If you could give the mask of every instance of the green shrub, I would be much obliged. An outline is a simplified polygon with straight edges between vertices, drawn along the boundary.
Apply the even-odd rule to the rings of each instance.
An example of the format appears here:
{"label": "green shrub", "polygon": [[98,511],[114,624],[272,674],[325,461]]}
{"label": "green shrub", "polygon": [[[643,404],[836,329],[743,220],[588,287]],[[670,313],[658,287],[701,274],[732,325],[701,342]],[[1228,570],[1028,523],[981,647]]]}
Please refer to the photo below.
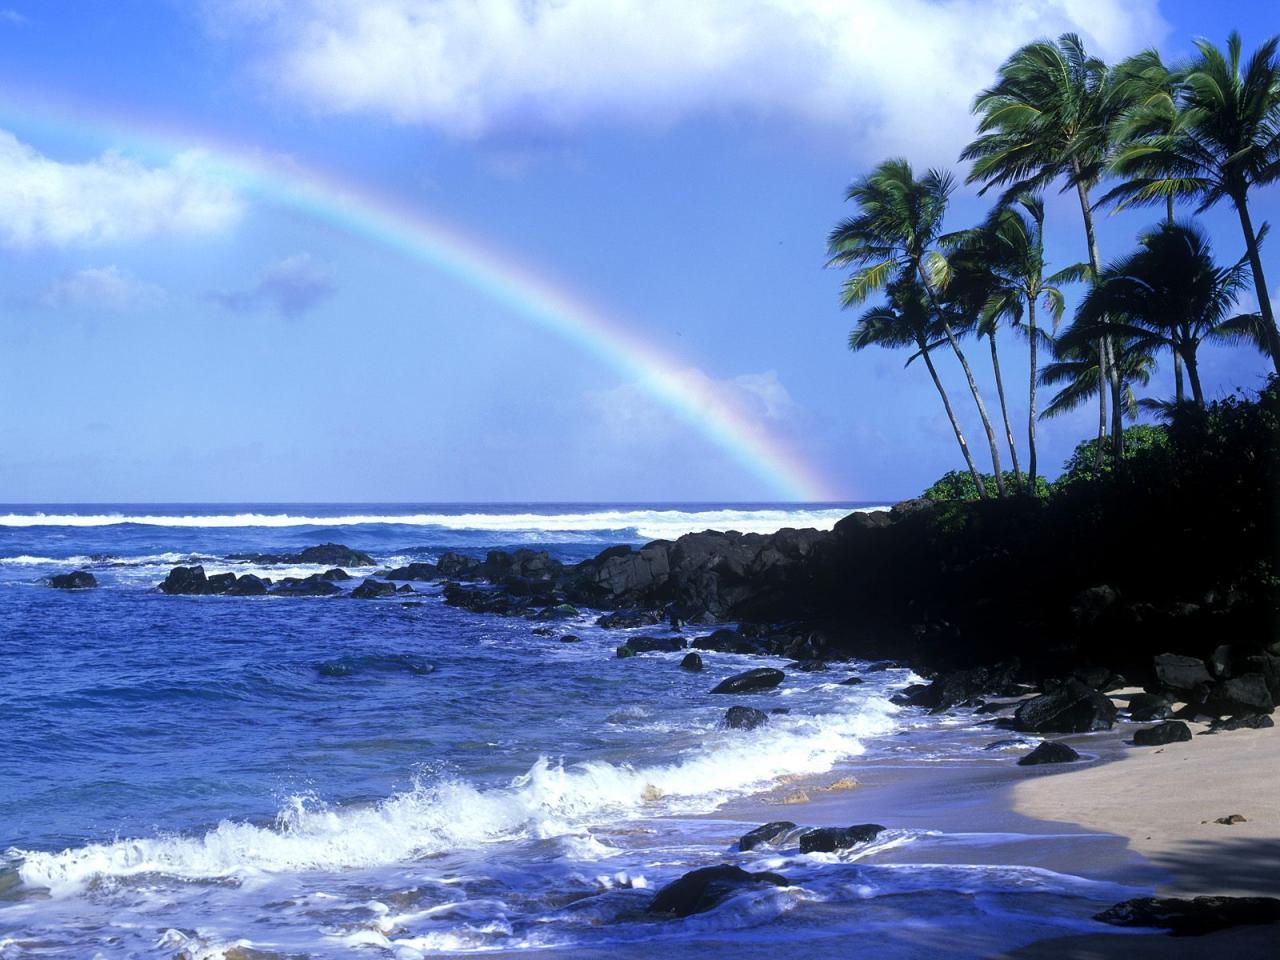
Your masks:
{"label": "green shrub", "polygon": [[[945,474],[922,493],[921,497],[934,501],[975,500],[979,498],[979,494],[971,474],[967,471],[952,470]],[[1037,496],[1044,497],[1050,493],[1050,486],[1043,476],[1037,476],[1036,480]],[[997,495],[994,474],[980,474],[991,496]],[[1009,471],[1005,471],[1004,476],[1007,491],[1011,493],[1018,490],[1015,475]]]}

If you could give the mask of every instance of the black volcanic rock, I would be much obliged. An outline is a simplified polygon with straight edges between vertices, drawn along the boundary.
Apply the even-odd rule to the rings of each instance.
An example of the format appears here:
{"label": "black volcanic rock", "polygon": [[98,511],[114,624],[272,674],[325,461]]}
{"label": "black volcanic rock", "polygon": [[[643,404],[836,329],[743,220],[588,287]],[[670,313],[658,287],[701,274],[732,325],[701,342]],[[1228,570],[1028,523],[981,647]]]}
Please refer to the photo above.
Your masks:
{"label": "black volcanic rock", "polygon": [[779,874],[767,872],[750,873],[730,863],[693,870],[661,888],[656,894],[647,909],[649,913],[666,914],[683,917],[709,910],[738,891],[763,884],[787,886],[788,880]]}
{"label": "black volcanic rock", "polygon": [[729,708],[726,712],[724,719],[725,726],[731,729],[753,730],[767,723],[769,718],[763,711],[746,706],[736,705]]}
{"label": "black volcanic rock", "polygon": [[877,824],[861,824],[844,828],[834,827],[817,828],[803,833],[799,838],[799,848],[801,853],[821,852],[828,853],[869,842],[886,828]]}
{"label": "black volcanic rock", "polygon": [[682,660],[680,664],[681,669],[692,672],[697,672],[703,670],[704,666],[701,656],[695,652],[689,652]]}
{"label": "black volcanic rock", "polygon": [[1189,741],[1193,739],[1190,730],[1184,722],[1173,720],[1169,720],[1134,732],[1134,743],[1139,746],[1158,746],[1174,742]]}
{"label": "black volcanic rock", "polygon": [[97,586],[96,578],[87,571],[75,571],[70,573],[53,575],[47,581],[49,586],[60,589],[83,589],[92,588]]}
{"label": "black volcanic rock", "polygon": [[794,822],[786,821],[776,821],[765,824],[750,831],[738,840],[739,851],[746,852],[765,844],[773,844],[797,826]]}
{"label": "black volcanic rock", "polygon": [[1015,711],[1015,728],[1023,732],[1054,733],[1090,732],[1111,728],[1116,717],[1116,708],[1108,697],[1074,679],[1069,679],[1058,688],[1024,702]]}
{"label": "black volcanic rock", "polygon": [[357,599],[371,599],[395,596],[397,592],[396,586],[391,583],[368,578],[361,584],[354,588],[351,592],[351,597]]}
{"label": "black volcanic rock", "polygon": [[208,593],[208,581],[204,570],[202,566],[197,565],[192,567],[174,567],[158,587],[161,592],[172,595],[195,595]]}
{"label": "black volcanic rock", "polygon": [[616,656],[621,657],[629,657],[640,653],[657,652],[677,652],[684,649],[686,641],[681,637],[653,637],[639,636],[630,638],[616,649]]}
{"label": "black volcanic rock", "polygon": [[711,690],[712,693],[725,694],[735,694],[766,690],[775,688],[784,680],[785,675],[782,671],[772,668],[757,668],[730,677],[724,680]]}
{"label": "black volcanic rock", "polygon": [[1044,741],[1031,752],[1018,760],[1016,764],[1024,766],[1073,762],[1080,759],[1080,754],[1068,745],[1060,742],[1050,741]]}
{"label": "black volcanic rock", "polygon": [[1132,899],[1115,905],[1095,915],[1094,919],[1116,926],[1159,928],[1168,929],[1175,936],[1194,936],[1242,925],[1274,924],[1280,922],[1280,899],[1269,897],[1245,897],[1201,896],[1188,899],[1149,897]]}

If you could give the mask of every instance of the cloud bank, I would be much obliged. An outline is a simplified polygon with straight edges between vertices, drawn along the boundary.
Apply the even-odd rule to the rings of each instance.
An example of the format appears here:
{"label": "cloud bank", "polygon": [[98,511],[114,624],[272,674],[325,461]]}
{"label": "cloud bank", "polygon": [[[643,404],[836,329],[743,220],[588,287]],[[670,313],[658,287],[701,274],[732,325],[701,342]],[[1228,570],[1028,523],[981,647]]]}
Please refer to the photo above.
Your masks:
{"label": "cloud bank", "polygon": [[149,167],[113,151],[87,162],[71,163],[48,158],[7,131],[0,131],[0,242],[15,248],[46,246],[98,245],[179,234],[203,234],[221,231],[239,219],[243,207],[239,198],[229,186],[203,172],[199,154],[182,154],[164,167]]}
{"label": "cloud bank", "polygon": [[566,131],[588,123],[667,124],[698,114],[729,112],[791,118],[846,132],[855,151],[863,141],[900,150],[941,138],[957,141],[971,130],[966,111],[972,95],[989,82],[997,65],[1018,45],[1035,37],[1076,30],[1101,53],[1112,58],[1157,42],[1168,30],[1152,0],[572,0],[213,0],[220,29],[251,26],[263,60],[261,73],[283,93],[323,113],[370,112],[468,139],[515,131]]}

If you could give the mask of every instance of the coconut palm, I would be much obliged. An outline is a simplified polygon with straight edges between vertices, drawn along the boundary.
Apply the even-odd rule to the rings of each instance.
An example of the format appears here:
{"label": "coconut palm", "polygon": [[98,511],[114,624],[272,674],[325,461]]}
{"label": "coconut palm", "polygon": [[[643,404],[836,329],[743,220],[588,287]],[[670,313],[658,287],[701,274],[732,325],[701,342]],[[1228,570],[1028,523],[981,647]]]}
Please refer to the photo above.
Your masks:
{"label": "coconut palm", "polygon": [[1088,266],[1079,262],[1045,277],[1047,263],[1044,246],[1044,205],[1039,195],[1023,193],[993,210],[981,228],[955,235],[952,260],[957,279],[952,283],[956,297],[969,286],[980,299],[979,328],[989,339],[1005,423],[1017,475],[1018,460],[1005,406],[996,349],[996,330],[1002,322],[1026,334],[1029,342],[1028,490],[1036,490],[1037,466],[1036,422],[1037,418],[1038,348],[1047,336],[1038,323],[1037,308],[1044,307],[1055,330],[1064,312],[1065,300],[1061,287],[1067,283],[1080,281],[1088,276]]}
{"label": "coconut palm", "polygon": [[[1086,295],[1077,312],[1072,336],[1090,336],[1089,329],[1111,316],[1111,328],[1130,338],[1131,349],[1150,352],[1165,348],[1182,359],[1191,386],[1193,402],[1203,409],[1205,400],[1199,375],[1197,351],[1204,339],[1234,339],[1256,336],[1260,321],[1256,314],[1233,316],[1233,306],[1248,283],[1246,259],[1225,267],[1215,264],[1209,239],[1198,226],[1188,223],[1163,224],[1141,235],[1139,249],[1108,266],[1099,284]],[[1064,335],[1063,340],[1069,347],[1071,336]]]}
{"label": "coconut palm", "polygon": [[[1098,339],[1090,332],[1089,336],[1060,338],[1055,344],[1055,360],[1044,367],[1039,375],[1043,386],[1062,386],[1042,411],[1041,419],[1051,419],[1076,409],[1091,399],[1104,385],[1104,379],[1100,374]],[[1134,383],[1146,387],[1157,365],[1151,353],[1129,344],[1119,335],[1114,340],[1116,365],[1121,383],[1121,414],[1130,421],[1136,417],[1140,404],[1133,390]]]}
{"label": "coconut palm", "polygon": [[[999,69],[996,84],[977,95],[972,109],[979,117],[979,136],[963,150],[961,157],[973,163],[966,182],[982,182],[984,191],[998,185],[1007,187],[1006,197],[1029,191],[1037,192],[1060,180],[1064,191],[1074,187],[1082,215],[1091,274],[1095,282],[1101,268],[1090,196],[1106,169],[1110,128],[1124,107],[1121,90],[1109,80],[1108,68],[1100,59],[1088,55],[1079,36],[1065,33],[1056,41],[1038,40],[1017,50]],[[1112,443],[1118,453],[1123,442],[1119,405],[1120,376],[1109,377],[1112,397]],[[1104,374],[1109,362],[1109,345],[1104,341],[1098,348]],[[1105,425],[1106,394],[1099,392],[1100,413]],[[1097,444],[1100,459],[1103,444]]]}
{"label": "coconut palm", "polygon": [[926,293],[913,276],[886,283],[884,304],[866,310],[848,338],[849,350],[859,351],[870,346],[890,348],[914,347],[917,351],[907,362],[922,357],[938,392],[970,474],[982,499],[988,499],[988,493],[973,459],[948,395],[931,357],[931,351],[937,344],[939,333],[934,311]]}
{"label": "coconut palm", "polygon": [[1262,321],[1261,329],[1276,370],[1280,374],[1280,341],[1260,256],[1260,232],[1254,228],[1249,207],[1250,189],[1280,179],[1280,36],[1264,42],[1244,64],[1239,33],[1230,34],[1225,53],[1207,40],[1197,41],[1198,57],[1177,72],[1181,118],[1172,130],[1165,131],[1159,123],[1140,114],[1130,119],[1125,128],[1125,144],[1112,161],[1112,169],[1126,180],[1106,197],[1123,205],[1159,202],[1169,196],[1198,199],[1198,213],[1226,198],[1233,204],[1240,222]]}
{"label": "coconut palm", "polygon": [[908,161],[899,158],[887,160],[850,186],[845,197],[857,205],[858,214],[839,223],[828,237],[829,266],[855,268],[842,287],[841,302],[846,308],[859,305],[894,281],[900,290],[917,283],[932,309],[939,333],[949,344],[960,363],[979,412],[988,440],[999,495],[1005,496],[1002,465],[995,433],[971,368],[940,298],[939,287],[944,285],[949,271],[945,258],[936,246],[955,181],[946,173],[931,169],[917,180]]}

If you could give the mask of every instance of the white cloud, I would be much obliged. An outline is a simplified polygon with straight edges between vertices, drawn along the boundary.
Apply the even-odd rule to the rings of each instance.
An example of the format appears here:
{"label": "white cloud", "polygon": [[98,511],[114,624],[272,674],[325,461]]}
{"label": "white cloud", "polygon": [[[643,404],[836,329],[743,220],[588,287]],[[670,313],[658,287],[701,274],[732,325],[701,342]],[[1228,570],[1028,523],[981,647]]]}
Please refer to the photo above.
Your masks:
{"label": "white cloud", "polygon": [[[673,375],[688,392],[701,398],[702,405],[718,407],[743,419],[775,425],[793,424],[804,417],[804,411],[792,397],[775,370],[717,379],[696,368],[686,368]],[[683,423],[669,407],[654,398],[651,393],[638,383],[625,383],[608,390],[594,392],[588,396],[593,408],[614,432],[631,436],[641,435],[649,439],[669,433]]]}
{"label": "white cloud", "polygon": [[149,167],[113,151],[86,162],[68,163],[46,157],[8,132],[0,129],[0,241],[12,247],[94,245],[140,240],[161,235],[210,233],[224,229],[239,219],[243,204],[233,189],[203,169],[200,154],[182,154],[165,167]]}
{"label": "white cloud", "polygon": [[0,23],[4,23],[16,26],[23,26],[30,22],[28,18],[19,11],[12,8],[0,8]]}
{"label": "white cloud", "polygon": [[121,312],[152,307],[161,304],[165,298],[164,290],[157,285],[143,281],[114,265],[104,267],[86,268],[66,275],[54,281],[40,294],[39,303],[48,308],[86,307]]}
{"label": "white cloud", "polygon": [[266,305],[273,308],[282,316],[292,318],[300,316],[330,297],[336,290],[336,285],[330,272],[316,264],[309,253],[300,253],[282,259],[270,265],[253,286],[242,290],[211,293],[210,299],[231,310],[244,311]]}
{"label": "white cloud", "polygon": [[971,96],[990,81],[998,64],[1023,41],[1073,29],[1105,56],[1116,57],[1156,42],[1167,32],[1154,0],[622,0],[211,0],[219,30],[249,25],[264,57],[262,76],[320,112],[375,112],[463,137],[567,129],[593,122],[666,124],[697,113],[731,111],[792,117],[845,133],[857,148],[904,150],[944,140],[947,152],[972,130],[967,111]]}

